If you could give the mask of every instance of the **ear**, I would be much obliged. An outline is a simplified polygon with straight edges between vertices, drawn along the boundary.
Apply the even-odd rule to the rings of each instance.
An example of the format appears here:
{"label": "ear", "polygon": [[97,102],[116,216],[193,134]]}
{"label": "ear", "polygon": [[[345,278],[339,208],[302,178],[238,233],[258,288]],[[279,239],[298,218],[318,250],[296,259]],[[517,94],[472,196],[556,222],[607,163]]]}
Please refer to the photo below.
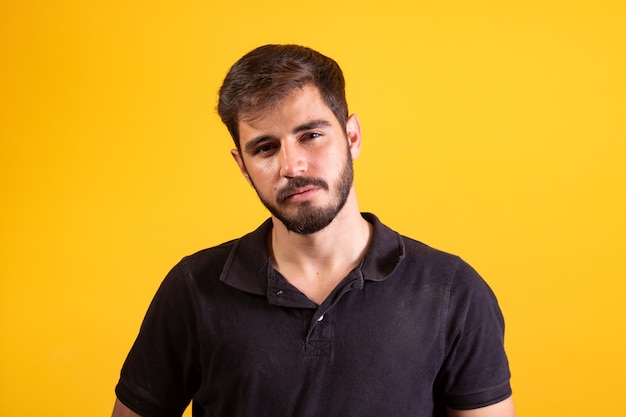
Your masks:
{"label": "ear", "polygon": [[362,139],[361,128],[360,123],[356,114],[351,114],[348,118],[346,122],[346,132],[348,139],[348,143],[351,154],[353,160],[359,156],[361,149]]}
{"label": "ear", "polygon": [[231,155],[232,155],[240,170],[245,179],[247,180],[250,185],[252,185],[252,183],[250,179],[242,157],[240,153],[237,149],[232,149],[231,151]]}

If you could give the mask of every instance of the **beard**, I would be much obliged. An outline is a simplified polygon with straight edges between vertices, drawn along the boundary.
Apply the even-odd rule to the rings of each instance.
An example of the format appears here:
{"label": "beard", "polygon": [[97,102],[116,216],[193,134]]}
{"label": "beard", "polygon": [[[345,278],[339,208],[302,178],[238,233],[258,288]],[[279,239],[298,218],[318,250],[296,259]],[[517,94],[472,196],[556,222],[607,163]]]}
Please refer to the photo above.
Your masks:
{"label": "beard", "polygon": [[347,158],[335,185],[336,191],[331,201],[325,206],[315,206],[309,201],[299,203],[294,213],[289,213],[281,207],[292,191],[305,186],[316,186],[328,191],[329,187],[327,182],[319,178],[301,177],[290,178],[286,186],[277,193],[276,202],[271,202],[260,194],[257,188],[253,185],[261,201],[271,214],[282,222],[288,230],[303,235],[316,233],[329,225],[345,205],[353,183],[354,172],[351,155],[347,151]]}

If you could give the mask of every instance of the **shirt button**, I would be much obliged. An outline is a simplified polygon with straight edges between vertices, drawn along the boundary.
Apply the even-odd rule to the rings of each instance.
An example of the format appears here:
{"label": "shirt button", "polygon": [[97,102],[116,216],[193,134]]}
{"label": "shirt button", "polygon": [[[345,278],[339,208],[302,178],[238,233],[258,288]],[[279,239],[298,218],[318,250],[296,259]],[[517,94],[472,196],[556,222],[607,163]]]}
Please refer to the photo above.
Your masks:
{"label": "shirt button", "polygon": [[324,315],[322,314],[318,319],[317,321],[320,322],[324,319]]}

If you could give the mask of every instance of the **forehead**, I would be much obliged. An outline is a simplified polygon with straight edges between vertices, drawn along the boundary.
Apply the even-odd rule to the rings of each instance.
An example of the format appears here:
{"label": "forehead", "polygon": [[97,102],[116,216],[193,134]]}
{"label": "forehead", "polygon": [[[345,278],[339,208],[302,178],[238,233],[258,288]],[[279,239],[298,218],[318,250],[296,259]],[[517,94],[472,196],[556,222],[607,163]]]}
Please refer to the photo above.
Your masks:
{"label": "forehead", "polygon": [[266,128],[272,126],[302,123],[308,119],[327,119],[331,123],[336,121],[334,114],[324,101],[317,87],[307,84],[301,88],[297,88],[291,91],[288,95],[272,104],[262,108],[243,113],[239,116],[239,130],[250,128]]}

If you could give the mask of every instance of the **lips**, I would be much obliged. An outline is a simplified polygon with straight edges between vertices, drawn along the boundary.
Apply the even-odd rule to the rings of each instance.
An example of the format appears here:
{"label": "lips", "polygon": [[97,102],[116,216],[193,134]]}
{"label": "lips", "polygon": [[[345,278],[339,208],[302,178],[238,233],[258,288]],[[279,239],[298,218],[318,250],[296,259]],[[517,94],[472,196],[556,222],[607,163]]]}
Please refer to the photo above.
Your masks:
{"label": "lips", "polygon": [[295,200],[300,196],[304,197],[318,189],[328,190],[328,186],[326,182],[318,178],[310,178],[299,177],[290,179],[287,185],[283,188],[279,190],[276,197],[278,202],[281,203],[285,202],[290,199]]}
{"label": "lips", "polygon": [[310,192],[318,189],[318,187],[314,187],[311,186],[307,187],[299,188],[290,193],[286,196],[285,200],[288,200],[292,198],[300,196],[304,196],[305,194],[309,194]]}

